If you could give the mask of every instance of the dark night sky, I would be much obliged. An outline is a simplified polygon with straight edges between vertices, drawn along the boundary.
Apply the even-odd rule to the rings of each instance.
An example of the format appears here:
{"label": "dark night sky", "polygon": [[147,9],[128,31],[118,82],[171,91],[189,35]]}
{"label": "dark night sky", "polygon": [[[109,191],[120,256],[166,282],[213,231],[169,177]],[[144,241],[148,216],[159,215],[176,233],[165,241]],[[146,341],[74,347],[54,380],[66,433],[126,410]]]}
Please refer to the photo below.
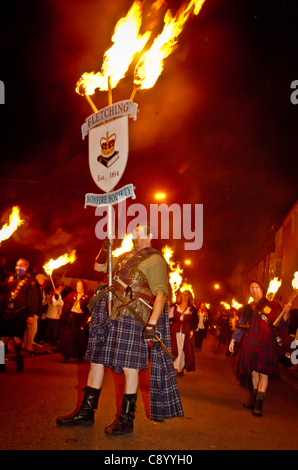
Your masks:
{"label": "dark night sky", "polygon": [[[137,202],[149,205],[158,189],[168,194],[167,203],[204,204],[204,247],[197,252],[183,253],[183,242],[168,241],[176,250],[174,259],[182,262],[187,256],[193,260],[193,268],[185,268],[185,274],[196,287],[198,298],[207,297],[214,281],[223,282],[228,290],[234,287],[233,278],[238,264],[247,266],[266,249],[286,214],[298,198],[297,171],[297,135],[298,107],[291,103],[291,83],[298,78],[298,0],[206,0],[200,15],[189,20],[179,42],[179,48],[167,59],[164,72],[153,89],[137,93],[136,98],[140,111],[137,122],[130,121],[130,153],[127,168],[119,186],[132,182],[136,186]],[[80,257],[68,274],[81,275],[92,273],[93,259],[101,245],[93,232],[97,221],[92,208],[84,209],[85,192],[100,192],[89,174],[87,141],[81,141],[81,126],[92,111],[85,99],[75,93],[75,84],[83,72],[100,71],[104,52],[111,46],[111,36],[116,22],[127,13],[134,0],[64,0],[16,1],[10,0],[0,19],[1,43],[0,79],[5,83],[6,104],[0,108],[1,128],[1,177],[46,181],[44,176],[55,169],[55,177],[48,186],[42,186],[42,196],[38,198],[21,184],[18,197],[1,190],[0,214],[6,214],[12,203],[17,203],[28,217],[27,224],[13,240],[44,251],[45,258],[61,254],[68,245],[77,248]],[[132,90],[133,66],[113,94],[114,102],[129,98]],[[107,105],[107,93],[96,92],[93,99],[99,109]],[[183,0],[167,0],[166,5],[175,13]],[[13,241],[2,243],[1,254],[14,247]],[[160,249],[167,241],[161,241],[157,245]]]}

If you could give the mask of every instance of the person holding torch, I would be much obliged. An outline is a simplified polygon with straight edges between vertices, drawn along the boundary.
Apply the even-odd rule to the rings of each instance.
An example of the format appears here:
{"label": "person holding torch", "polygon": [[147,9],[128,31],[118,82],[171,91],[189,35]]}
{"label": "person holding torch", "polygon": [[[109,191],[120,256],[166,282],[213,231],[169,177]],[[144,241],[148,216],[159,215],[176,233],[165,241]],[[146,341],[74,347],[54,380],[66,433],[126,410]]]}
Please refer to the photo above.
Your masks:
{"label": "person holding torch", "polygon": [[[6,290],[4,294],[0,311],[0,336],[6,346],[10,337],[12,339],[16,354],[16,367],[18,372],[22,372],[24,367],[23,358],[21,352],[22,341],[26,325],[32,324],[34,316],[38,311],[38,292],[35,282],[27,272],[29,267],[29,262],[21,257],[17,262],[15,268],[16,275],[8,282]],[[5,365],[2,365],[0,372],[5,372]]]}
{"label": "person holding torch", "polygon": [[[91,364],[83,401],[79,410],[66,417],[57,417],[57,424],[63,426],[90,426],[94,424],[94,412],[97,408],[104,376],[104,370],[107,366],[117,373],[124,372],[125,382],[121,413],[113,424],[105,428],[105,433],[110,436],[127,434],[133,432],[139,375],[139,370],[148,370],[149,354],[148,341],[152,339],[151,379],[151,419],[161,422],[165,419],[184,416],[178,391],[173,362],[158,345],[154,339],[157,332],[161,333],[164,341],[170,349],[170,332],[166,298],[168,291],[168,274],[166,261],[160,252],[151,247],[152,233],[150,227],[140,225],[135,228],[134,237],[134,250],[114,259],[114,278],[117,290],[112,310],[107,316],[107,307],[108,293],[98,298],[93,309],[89,331],[89,340],[86,358]],[[107,241],[96,259],[95,268],[101,272],[106,269]],[[152,308],[149,302],[154,299]],[[127,303],[127,297],[132,300]]]}
{"label": "person holding torch", "polygon": [[[273,323],[280,314],[281,308],[277,302],[267,300],[264,286],[257,280],[251,280],[249,288],[253,302],[244,307],[240,322],[233,335],[229,348],[230,353],[234,353],[235,349],[235,342],[240,343],[245,330],[247,332],[241,349],[238,366],[238,374],[242,377],[252,378],[253,389],[251,399],[243,405],[247,409],[251,409],[255,417],[262,417],[262,409],[270,379],[279,378],[279,358],[278,347],[284,347],[283,341],[279,335],[283,335],[274,327]],[[291,306],[289,303],[284,310],[284,314],[279,324],[279,329],[285,329],[289,324],[289,313]]]}

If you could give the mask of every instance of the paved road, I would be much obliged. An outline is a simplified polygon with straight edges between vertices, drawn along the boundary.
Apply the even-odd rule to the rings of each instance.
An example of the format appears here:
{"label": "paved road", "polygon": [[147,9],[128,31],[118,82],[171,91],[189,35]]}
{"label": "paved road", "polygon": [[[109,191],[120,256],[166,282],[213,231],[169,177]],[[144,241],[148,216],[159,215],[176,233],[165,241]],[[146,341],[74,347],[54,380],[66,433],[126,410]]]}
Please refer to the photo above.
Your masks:
{"label": "paved road", "polygon": [[254,418],[251,413],[243,408],[242,403],[248,399],[248,391],[240,385],[235,376],[236,359],[225,356],[223,347],[219,347],[215,338],[211,336],[205,341],[202,352],[196,352],[197,371],[177,378],[186,418],[170,420],[163,424],[153,422],[148,419],[149,405],[149,377],[147,372],[141,373],[134,433],[126,436],[108,438],[104,433],[104,427],[114,421],[117,408],[121,406],[123,378],[107,370],[97,413],[95,426],[90,428],[59,428],[55,422],[56,416],[70,413],[81,401],[88,371],[88,364],[60,364],[61,356],[57,354],[25,359],[25,371],[21,374],[16,373],[13,362],[8,364],[6,374],[0,374],[0,449],[95,450],[113,451],[128,450],[169,450],[180,452],[190,450],[261,449],[297,449],[298,373],[283,373],[284,379],[271,382],[267,401],[264,406],[264,417],[260,419]]}

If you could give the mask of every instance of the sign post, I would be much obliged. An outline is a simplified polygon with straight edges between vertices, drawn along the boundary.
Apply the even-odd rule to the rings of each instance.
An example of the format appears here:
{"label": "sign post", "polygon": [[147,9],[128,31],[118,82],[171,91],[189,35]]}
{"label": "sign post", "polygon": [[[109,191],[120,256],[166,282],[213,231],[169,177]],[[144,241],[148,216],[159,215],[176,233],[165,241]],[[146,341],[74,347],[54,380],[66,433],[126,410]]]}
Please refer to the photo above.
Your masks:
{"label": "sign post", "polygon": [[[134,185],[128,185],[120,190],[114,191],[114,189],[119,182],[124,173],[128,159],[129,147],[129,127],[128,122],[130,117],[137,120],[137,110],[138,106],[131,100],[122,101],[114,104],[112,102],[112,93],[109,85],[109,106],[96,112],[87,118],[82,127],[82,138],[85,139],[86,135],[89,135],[89,166],[92,177],[95,183],[105,194],[98,195],[94,194],[87,194],[85,197],[85,208],[88,206],[108,206],[108,236],[109,242],[108,265],[109,287],[111,287],[113,283],[112,248],[112,241],[115,237],[113,230],[113,205],[117,204],[129,197],[135,198],[134,189]],[[112,294],[110,291],[109,296],[109,313],[111,313],[112,305]]]}

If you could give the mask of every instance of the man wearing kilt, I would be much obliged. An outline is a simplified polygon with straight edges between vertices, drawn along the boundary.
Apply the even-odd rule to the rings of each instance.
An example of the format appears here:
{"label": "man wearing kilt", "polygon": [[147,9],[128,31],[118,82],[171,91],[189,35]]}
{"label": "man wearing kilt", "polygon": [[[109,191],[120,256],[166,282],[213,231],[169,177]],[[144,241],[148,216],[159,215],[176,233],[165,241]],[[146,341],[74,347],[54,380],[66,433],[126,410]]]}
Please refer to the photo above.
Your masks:
{"label": "man wearing kilt", "polygon": [[[125,384],[121,413],[117,420],[105,429],[106,435],[120,435],[133,432],[133,425],[139,379],[139,370],[149,369],[149,340],[153,339],[157,331],[161,333],[164,344],[170,350],[170,330],[166,297],[168,293],[168,277],[167,264],[161,253],[151,247],[152,232],[148,226],[136,226],[134,234],[134,250],[115,259],[113,273],[132,289],[133,308],[146,324],[145,329],[130,311],[118,298],[113,299],[113,306],[111,314],[107,315],[107,306],[108,294],[100,295],[92,311],[86,360],[91,363],[84,399],[79,411],[68,416],[57,418],[57,424],[64,426],[89,426],[94,424],[94,411],[97,407],[104,375],[104,368],[108,367],[117,373],[125,372]],[[172,360],[160,348],[156,343],[152,342],[150,397],[151,419],[161,422],[168,418],[183,417],[183,413]],[[106,269],[106,256],[108,248],[105,243],[95,262],[95,269],[102,271]],[[118,283],[115,287],[123,297],[125,289]],[[150,317],[151,310],[141,300],[150,303],[153,299],[153,310]]]}
{"label": "man wearing kilt", "polygon": [[[269,379],[279,378],[279,355],[278,351],[279,347],[272,329],[273,323],[281,312],[281,307],[275,302],[266,300],[265,291],[263,285],[257,280],[252,280],[250,284],[250,294],[254,301],[245,307],[239,323],[247,327],[246,333],[240,353],[238,368],[238,374],[243,377],[252,377],[253,390],[251,398],[249,402],[242,405],[247,409],[252,409],[254,417],[262,417],[262,409],[268,387]],[[233,334],[229,349],[230,353],[234,353],[235,347],[235,342],[240,343],[243,335],[244,331],[238,327]],[[289,316],[290,304],[279,325],[279,336],[285,336],[286,330],[289,323]]]}

